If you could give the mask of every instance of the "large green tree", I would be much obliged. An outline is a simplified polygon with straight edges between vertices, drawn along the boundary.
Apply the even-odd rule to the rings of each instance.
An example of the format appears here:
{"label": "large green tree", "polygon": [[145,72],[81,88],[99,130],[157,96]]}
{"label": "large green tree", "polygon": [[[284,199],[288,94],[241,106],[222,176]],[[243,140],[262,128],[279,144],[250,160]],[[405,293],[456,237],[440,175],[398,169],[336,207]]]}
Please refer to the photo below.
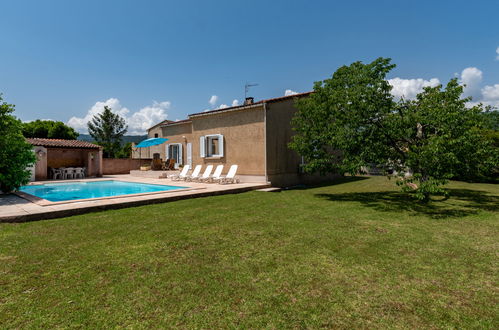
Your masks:
{"label": "large green tree", "polygon": [[95,115],[88,124],[88,129],[89,133],[96,142],[103,147],[104,157],[111,158],[115,157],[116,153],[121,149],[121,142],[122,138],[127,131],[127,126],[125,120],[118,114],[113,113],[111,109],[107,106],[105,106],[103,112]]}
{"label": "large green tree", "polygon": [[29,182],[31,173],[27,168],[35,163],[36,158],[31,145],[27,143],[22,134],[22,122],[12,115],[14,111],[14,106],[4,102],[0,93],[0,190],[6,193],[10,192]]}
{"label": "large green tree", "polygon": [[66,125],[62,121],[42,120],[37,120],[23,123],[22,126],[23,136],[30,138],[41,138],[64,139],[76,139],[79,135],[73,128]]}
{"label": "large green tree", "polygon": [[132,153],[132,144],[131,142],[127,142],[116,152],[115,157],[118,158],[130,158]]}
{"label": "large green tree", "polygon": [[394,100],[386,75],[395,67],[390,59],[379,58],[371,63],[356,62],[339,68],[329,79],[314,84],[314,92],[310,97],[297,101],[298,111],[292,121],[296,134],[289,146],[305,157],[304,169],[309,172],[359,174],[363,167],[372,164],[381,165],[394,171],[398,176],[398,183],[406,190],[412,190],[419,199],[428,201],[430,194],[443,192],[441,185],[458,173],[474,173],[490,171],[490,167],[497,166],[498,158],[497,152],[481,131],[483,119],[481,106],[467,107],[468,98],[462,98],[463,89],[454,78],[446,86],[428,87],[413,100]]}

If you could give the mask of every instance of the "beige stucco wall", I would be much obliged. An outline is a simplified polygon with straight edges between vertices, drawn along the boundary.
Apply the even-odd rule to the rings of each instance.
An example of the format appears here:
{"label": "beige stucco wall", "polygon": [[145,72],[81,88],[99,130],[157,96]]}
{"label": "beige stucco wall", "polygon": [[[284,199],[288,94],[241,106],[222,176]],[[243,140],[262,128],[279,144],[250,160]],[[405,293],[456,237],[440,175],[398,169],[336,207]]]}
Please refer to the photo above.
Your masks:
{"label": "beige stucco wall", "polygon": [[[186,122],[160,127],[154,127],[148,131],[148,137],[154,137],[156,133],[160,137],[168,138],[168,141],[161,145],[148,148],[142,148],[141,158],[152,158],[154,153],[159,153],[162,160],[166,160],[166,145],[179,142],[182,146],[183,164],[187,164],[187,144],[192,143],[192,165],[225,164],[224,174],[228,171],[230,165],[235,164],[239,165],[238,175],[256,175],[261,176],[265,175],[264,117],[263,105],[255,105],[254,108],[193,117],[190,122]],[[200,157],[200,136],[222,134],[224,138],[224,154],[222,158]],[[133,158],[138,158],[138,151],[134,151]]]}
{"label": "beige stucco wall", "polygon": [[163,137],[168,138],[168,141],[161,145],[161,157],[164,161],[166,158],[166,146],[169,144],[179,143],[182,144],[182,164],[187,164],[187,156],[186,147],[188,142],[192,142],[192,124],[189,122],[184,122],[186,123],[176,124],[165,127],[162,128],[162,132],[160,136]]}
{"label": "beige stucco wall", "polygon": [[316,183],[326,181],[333,179],[338,176],[334,175],[322,176],[318,174],[303,174],[300,170],[300,166],[302,159],[300,155],[288,146],[291,141],[292,137],[295,133],[292,128],[291,121],[297,110],[294,106],[295,99],[289,99],[278,102],[267,103],[266,108],[267,113],[266,120],[266,140],[267,168],[268,180],[275,186],[290,186],[300,184]]}
{"label": "beige stucco wall", "polygon": [[[200,164],[204,165],[209,164],[217,165],[222,164],[226,165],[224,172],[225,174],[231,164],[238,164],[238,175],[256,175],[260,176],[265,175],[264,117],[263,106],[259,105],[254,108],[220,113],[191,118],[192,122],[193,165]],[[200,157],[200,148],[199,141],[201,136],[213,134],[222,134],[224,137],[224,157],[219,159],[217,158],[204,158]]]}
{"label": "beige stucco wall", "polygon": [[165,127],[158,126],[151,128],[148,132],[148,138],[154,138],[157,133],[159,138],[160,137],[169,139],[165,143],[158,145],[146,148],[139,148],[142,150],[132,148],[132,158],[137,159],[139,158],[144,159],[152,159],[155,153],[159,153],[161,158],[164,162],[166,159],[166,146],[171,143],[183,143],[183,163],[185,164],[186,160],[185,155],[186,141],[183,137],[185,136],[187,139],[191,139],[192,126],[190,122],[185,122]]}
{"label": "beige stucco wall", "polygon": [[47,179],[47,150],[45,147],[39,146],[34,146],[33,150],[34,150],[37,159],[35,165],[35,175],[34,179],[37,180],[43,180]]}
{"label": "beige stucco wall", "polygon": [[[245,108],[237,110],[190,117],[192,121],[163,127],[153,127],[149,132],[149,137],[157,136],[168,138],[167,142],[159,146],[147,148],[151,151],[142,152],[142,158],[152,158],[153,153],[158,152],[162,159],[166,158],[166,145],[172,143],[181,143],[183,147],[183,164],[187,163],[186,143],[192,143],[192,165],[222,164],[226,165],[225,174],[231,164],[239,164],[238,175],[267,176],[274,186],[287,186],[302,183],[318,182],[330,179],[334,176],[324,177],[317,175],[307,175],[300,173],[301,156],[287,146],[294,134],[291,125],[291,120],[297,110],[294,106],[294,99],[288,99],[277,102],[266,103],[266,111],[263,104],[256,104],[251,108]],[[200,153],[199,141],[200,137],[214,134],[222,134],[224,138],[224,158],[201,158]]]}
{"label": "beige stucco wall", "polygon": [[294,151],[289,148],[288,144],[294,134],[291,125],[292,118],[297,109],[295,108],[293,99],[289,99],[284,101],[271,103],[267,103],[267,117],[266,122],[267,128],[266,132],[267,137],[266,141],[267,145],[267,171],[268,175],[287,174],[297,174],[301,161],[301,157]]}

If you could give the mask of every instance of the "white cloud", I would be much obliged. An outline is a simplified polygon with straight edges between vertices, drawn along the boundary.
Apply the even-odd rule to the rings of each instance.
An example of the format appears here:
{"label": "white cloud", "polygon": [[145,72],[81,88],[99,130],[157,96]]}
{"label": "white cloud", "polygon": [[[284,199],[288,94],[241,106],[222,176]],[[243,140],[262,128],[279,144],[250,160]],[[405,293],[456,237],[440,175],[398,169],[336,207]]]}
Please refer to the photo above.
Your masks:
{"label": "white cloud", "polygon": [[496,54],[496,60],[499,60],[499,47],[497,47],[496,52],[497,56]]}
{"label": "white cloud", "polygon": [[102,112],[105,105],[111,108],[113,112],[118,114],[124,118],[128,126],[128,130],[127,134],[144,134],[147,129],[157,123],[167,118],[167,111],[171,105],[170,101],[158,102],[154,101],[152,105],[142,108],[135,112],[130,114],[130,110],[127,108],[122,106],[117,98],[111,98],[103,102],[100,101],[95,103],[88,111],[84,117],[71,117],[67,124],[81,133],[87,133],[87,124],[93,117],[95,115]]}
{"label": "white cloud", "polygon": [[481,96],[481,90],[480,86],[482,81],[483,75],[482,71],[474,67],[468,67],[463,70],[461,74],[461,83],[465,85],[464,91],[464,95],[473,97],[473,100],[478,100]]}
{"label": "white cloud", "polygon": [[[482,88],[483,72],[479,69],[475,67],[467,67],[459,74],[455,75],[460,78],[460,83],[465,85],[464,92],[463,91],[464,96],[472,96],[472,101],[467,105],[472,106],[482,103],[499,109],[499,84],[491,85],[487,85]],[[406,99],[414,99],[418,93],[422,91],[424,86],[436,86],[441,83],[436,77],[429,80],[425,80],[421,78],[415,79],[407,79],[395,78],[387,81],[393,86],[392,93],[396,98],[404,97]]]}
{"label": "white cloud", "polygon": [[486,86],[481,90],[482,96],[482,97],[479,101],[483,103],[484,105],[488,105],[496,108],[499,109],[499,84],[495,84],[492,86]]}
{"label": "white cloud", "polygon": [[239,105],[239,101],[236,99],[233,100],[230,106],[227,104],[225,104],[223,103],[217,106],[216,105],[217,101],[218,103],[219,97],[216,95],[212,95],[209,101],[210,106],[211,104],[211,109],[205,109],[204,111],[214,110],[218,109],[222,109],[227,108],[231,106],[237,106]]}
{"label": "white cloud", "polygon": [[289,96],[293,95],[298,94],[298,93],[290,89],[286,89],[284,95],[285,96]]}
{"label": "white cloud", "polygon": [[482,90],[482,94],[484,99],[487,100],[499,100],[499,84],[496,84],[492,86],[485,86]]}
{"label": "white cloud", "polygon": [[143,134],[150,127],[166,119],[167,117],[167,110],[170,108],[171,104],[169,101],[158,102],[154,101],[154,102],[151,106],[147,106],[134,113],[129,117],[127,118],[128,126],[129,126],[128,131],[131,134]]}
{"label": "white cloud", "polygon": [[209,100],[209,104],[213,107],[217,102],[218,100],[218,96],[216,95],[212,95]]}
{"label": "white cloud", "polygon": [[436,78],[432,78],[429,80],[425,80],[421,78],[415,79],[403,79],[396,77],[398,78],[388,79],[389,84],[393,87],[391,92],[396,98],[413,99],[415,98],[417,94],[422,92],[424,87],[434,87],[440,84],[440,80]]}

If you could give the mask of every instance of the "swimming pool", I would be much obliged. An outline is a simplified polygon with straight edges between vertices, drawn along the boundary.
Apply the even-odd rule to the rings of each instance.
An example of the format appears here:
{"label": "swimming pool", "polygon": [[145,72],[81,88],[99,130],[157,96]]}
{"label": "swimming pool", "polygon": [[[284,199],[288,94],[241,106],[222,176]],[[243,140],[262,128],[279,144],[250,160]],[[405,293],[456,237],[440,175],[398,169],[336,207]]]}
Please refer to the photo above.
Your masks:
{"label": "swimming pool", "polygon": [[54,183],[36,185],[22,186],[20,191],[53,202],[65,201],[83,199],[107,197],[126,195],[166,191],[188,188],[184,187],[130,182],[111,180],[104,181],[80,182]]}

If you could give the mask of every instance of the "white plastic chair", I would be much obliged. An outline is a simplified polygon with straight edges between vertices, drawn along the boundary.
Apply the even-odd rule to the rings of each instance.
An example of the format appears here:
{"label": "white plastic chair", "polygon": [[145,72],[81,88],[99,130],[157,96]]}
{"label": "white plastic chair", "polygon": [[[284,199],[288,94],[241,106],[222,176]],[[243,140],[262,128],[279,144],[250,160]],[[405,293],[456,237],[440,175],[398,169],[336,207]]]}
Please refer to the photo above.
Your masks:
{"label": "white plastic chair", "polygon": [[173,181],[185,180],[187,176],[187,174],[190,168],[190,165],[185,165],[182,170],[179,174],[174,174],[170,176],[168,177]]}
{"label": "white plastic chair", "polygon": [[216,169],[215,167],[215,172],[209,177],[205,179],[201,178],[200,177],[199,181],[204,182],[212,182],[216,180],[220,179],[224,166],[225,165],[217,165]]}
{"label": "white plastic chair", "polygon": [[198,178],[202,168],[202,165],[196,165],[196,166],[191,174],[191,175],[186,176],[185,180],[188,181],[192,181],[194,179]]}
{"label": "white plastic chair", "polygon": [[235,176],[237,172],[238,166],[239,165],[232,165],[229,170],[228,174],[226,176],[222,176],[217,180],[219,184],[235,183],[239,183],[239,178],[238,180]]}
{"label": "white plastic chair", "polygon": [[63,178],[63,171],[60,169],[52,168],[52,179],[54,179],[54,180],[58,178],[61,179]]}
{"label": "white plastic chair", "polygon": [[84,178],[85,176],[83,169],[84,168],[79,167],[74,169],[74,178]]}
{"label": "white plastic chair", "polygon": [[213,169],[213,165],[208,165],[205,170],[202,176],[201,177],[190,179],[193,181],[201,181],[208,180],[211,176],[212,171]]}
{"label": "white plastic chair", "polygon": [[70,167],[66,168],[64,168],[63,173],[63,179],[73,179],[74,177],[74,168]]}

